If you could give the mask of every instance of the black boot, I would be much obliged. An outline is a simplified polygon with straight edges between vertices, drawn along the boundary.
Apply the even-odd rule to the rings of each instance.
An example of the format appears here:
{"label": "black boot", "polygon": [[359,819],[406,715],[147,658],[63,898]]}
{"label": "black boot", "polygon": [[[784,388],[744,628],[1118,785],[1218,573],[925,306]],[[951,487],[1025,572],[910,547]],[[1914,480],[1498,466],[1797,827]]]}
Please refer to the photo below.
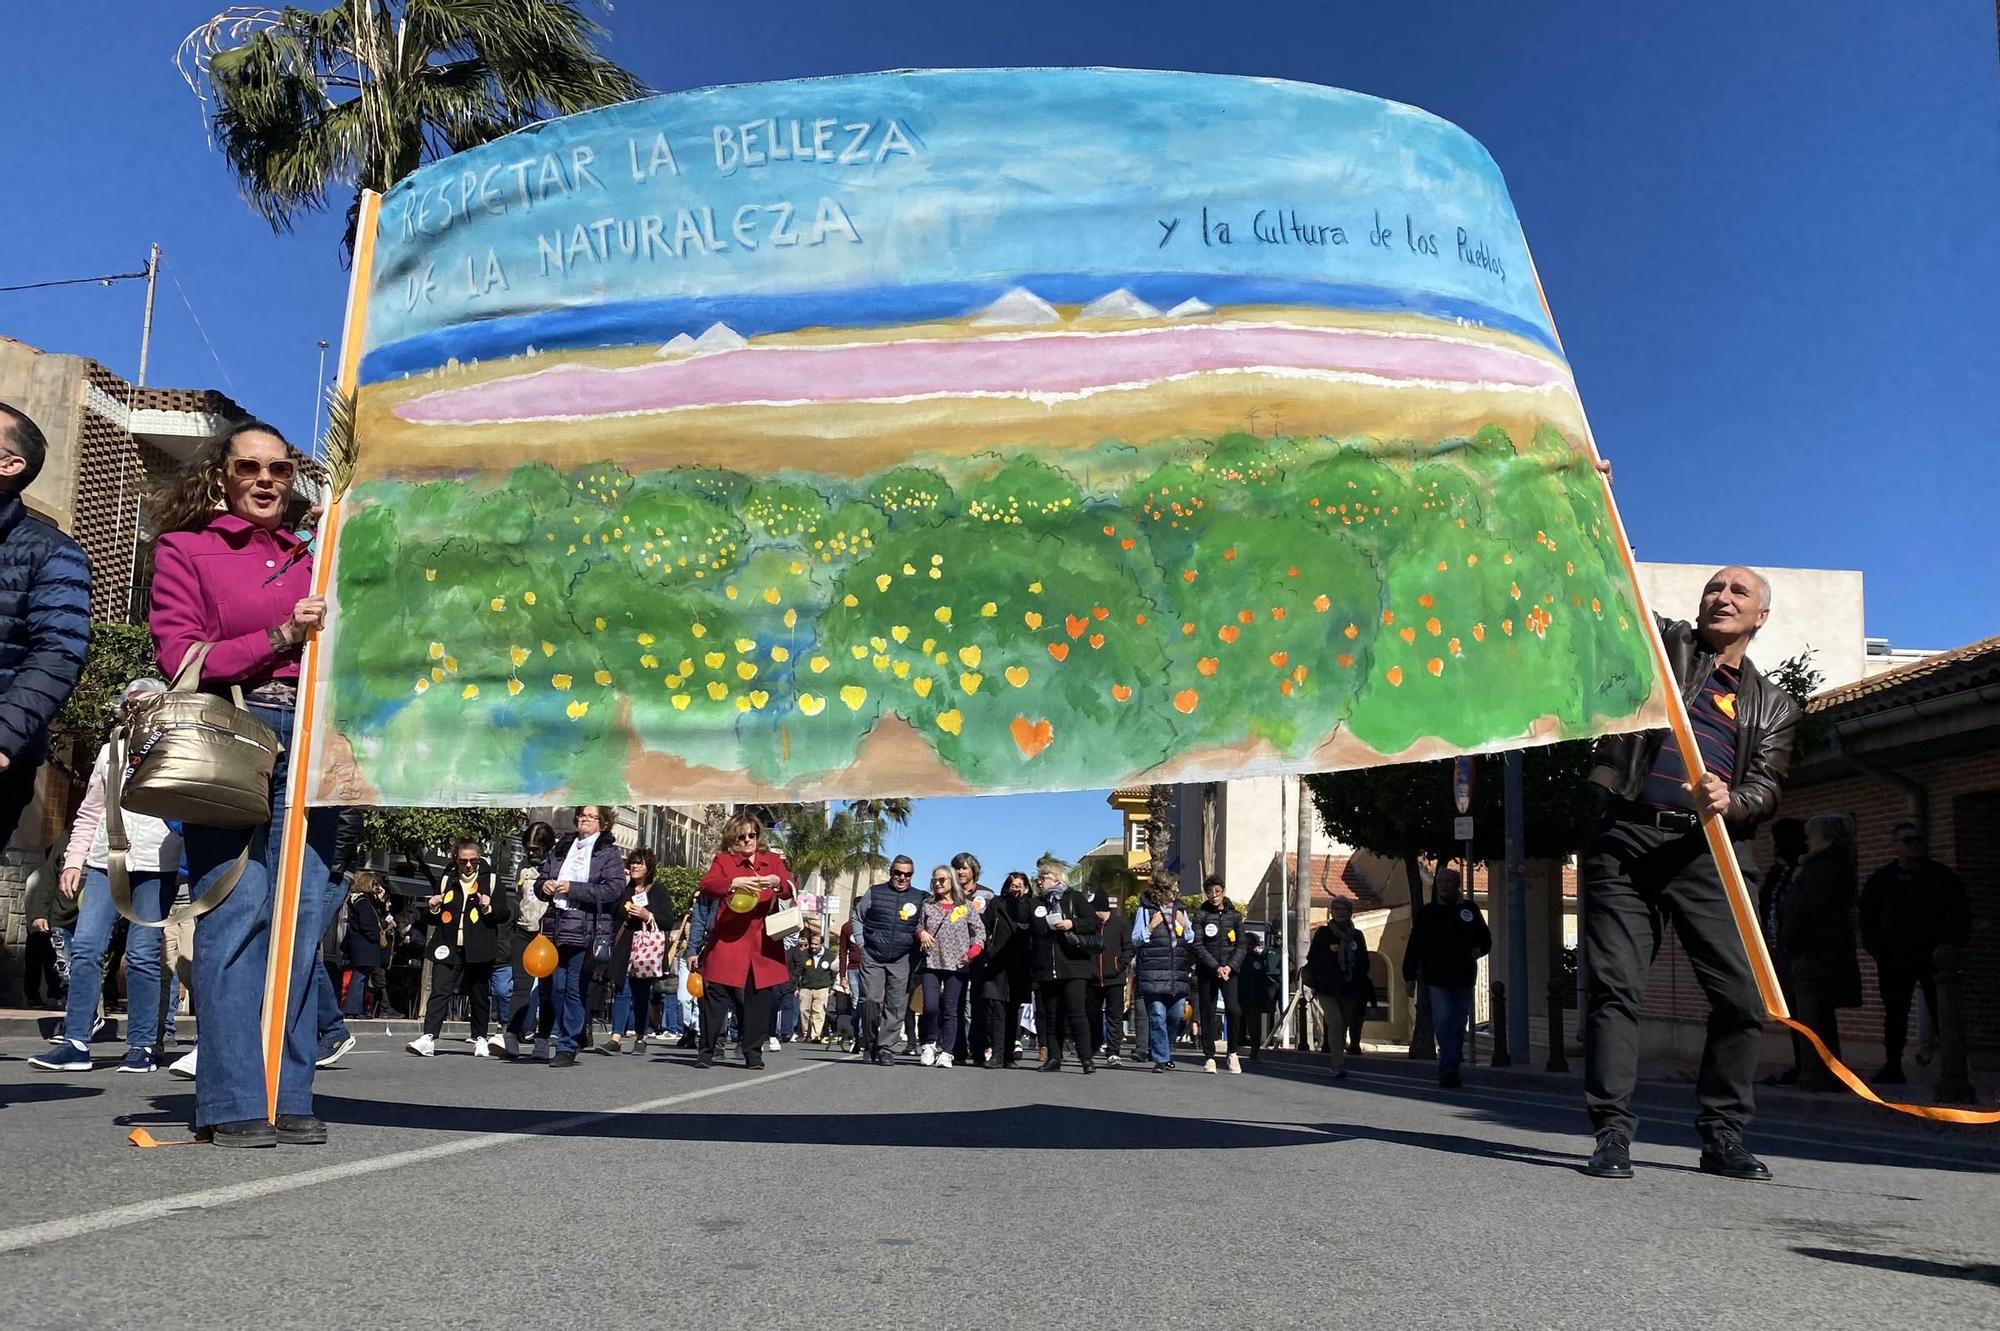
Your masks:
{"label": "black boot", "polygon": [[1608,1129],[1598,1135],[1596,1149],[1583,1168],[1583,1172],[1590,1176],[1611,1179],[1628,1179],[1634,1176],[1629,1151],[1629,1139],[1623,1131]]}

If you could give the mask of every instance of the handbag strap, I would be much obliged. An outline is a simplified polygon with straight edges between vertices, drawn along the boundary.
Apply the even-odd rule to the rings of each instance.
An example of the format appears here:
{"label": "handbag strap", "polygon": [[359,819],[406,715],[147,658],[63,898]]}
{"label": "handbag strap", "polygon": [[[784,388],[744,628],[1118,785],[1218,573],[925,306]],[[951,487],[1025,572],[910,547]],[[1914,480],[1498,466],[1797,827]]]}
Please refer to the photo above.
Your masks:
{"label": "handbag strap", "polygon": [[[197,642],[190,645],[170,685],[170,692],[199,692],[202,669],[215,644],[210,642]],[[236,708],[243,711],[248,707],[239,682],[230,685],[231,698]]]}
{"label": "handbag strap", "polygon": [[107,840],[107,876],[114,910],[133,925],[157,929],[195,919],[219,906],[236,885],[248,863],[250,848],[248,842],[231,867],[195,900],[173,907],[159,921],[140,918],[134,905],[127,861],[131,844],[125,827],[122,799],[125,772],[127,736],[123,725],[112,731],[105,783],[105,824]]}

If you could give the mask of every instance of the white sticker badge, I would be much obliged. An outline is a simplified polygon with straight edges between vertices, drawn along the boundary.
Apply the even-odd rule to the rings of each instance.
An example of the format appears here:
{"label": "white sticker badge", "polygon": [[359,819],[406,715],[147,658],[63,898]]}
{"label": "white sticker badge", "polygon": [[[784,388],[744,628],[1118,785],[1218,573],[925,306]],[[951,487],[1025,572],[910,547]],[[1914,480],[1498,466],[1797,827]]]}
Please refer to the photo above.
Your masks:
{"label": "white sticker badge", "polygon": [[1211,923],[1205,926],[1204,931],[1205,936],[1212,938],[1218,935],[1218,925]]}
{"label": "white sticker badge", "polygon": [[1034,908],[1034,916],[1038,918],[1046,918],[1049,913],[1046,906],[1039,905]]}
{"label": "white sticker badge", "polygon": [[441,944],[434,949],[433,954],[434,959],[441,961],[448,959],[450,955],[450,950],[449,945]]}

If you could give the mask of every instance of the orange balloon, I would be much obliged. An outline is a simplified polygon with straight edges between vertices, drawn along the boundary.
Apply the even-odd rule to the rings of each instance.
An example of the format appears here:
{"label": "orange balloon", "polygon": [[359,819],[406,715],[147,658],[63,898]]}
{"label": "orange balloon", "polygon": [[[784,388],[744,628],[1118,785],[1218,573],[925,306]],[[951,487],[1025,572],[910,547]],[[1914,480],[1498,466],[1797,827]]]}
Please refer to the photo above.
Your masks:
{"label": "orange balloon", "polygon": [[687,977],[687,988],[690,996],[696,999],[703,997],[705,985],[704,981],[699,971],[690,971]]}
{"label": "orange balloon", "polygon": [[549,977],[557,967],[558,961],[557,950],[545,935],[538,935],[526,948],[523,955],[523,968],[532,976],[539,979]]}

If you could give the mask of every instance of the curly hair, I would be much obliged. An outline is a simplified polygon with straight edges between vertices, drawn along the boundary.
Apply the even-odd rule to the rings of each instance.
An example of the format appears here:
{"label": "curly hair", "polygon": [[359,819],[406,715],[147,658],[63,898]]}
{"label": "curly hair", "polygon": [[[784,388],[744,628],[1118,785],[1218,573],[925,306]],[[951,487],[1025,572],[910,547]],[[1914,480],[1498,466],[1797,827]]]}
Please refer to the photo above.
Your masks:
{"label": "curly hair", "polygon": [[[311,459],[291,444],[276,427],[255,419],[243,419],[201,445],[189,466],[178,472],[154,493],[149,509],[149,524],[154,536],[181,531],[197,531],[205,528],[224,504],[223,471],[235,440],[247,434],[262,433],[277,439],[285,448],[287,457],[299,465],[299,477],[315,484],[322,482],[323,470]],[[311,508],[312,499],[295,486],[282,521],[287,528],[299,525]]]}

